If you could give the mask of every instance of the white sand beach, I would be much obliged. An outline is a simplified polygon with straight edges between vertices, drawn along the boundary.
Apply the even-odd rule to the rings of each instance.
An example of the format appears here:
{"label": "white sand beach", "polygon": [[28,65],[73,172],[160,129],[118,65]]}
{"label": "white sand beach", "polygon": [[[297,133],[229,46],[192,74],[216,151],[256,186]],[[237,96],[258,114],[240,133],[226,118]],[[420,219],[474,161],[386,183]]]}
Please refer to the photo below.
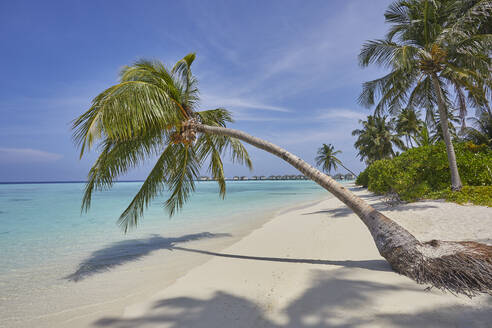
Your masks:
{"label": "white sand beach", "polygon": [[[427,288],[393,272],[378,252],[369,233],[360,220],[337,199],[331,198],[306,207],[300,207],[278,214],[258,228],[229,246],[221,245],[221,237],[214,238],[214,243],[200,243],[196,241],[170,243],[169,249],[178,259],[181,255],[184,261],[194,258],[195,267],[189,268],[177,280],[156,286],[156,271],[146,269],[150,260],[141,260],[142,270],[130,270],[134,263],[100,275],[112,278],[117,285],[139,282],[146,291],[144,297],[122,300],[98,304],[97,291],[93,290],[95,306],[85,312],[81,309],[75,312],[44,318],[38,322],[51,327],[294,327],[490,327],[492,320],[492,296],[484,295],[471,299]],[[377,197],[362,189],[354,187],[355,192],[413,233],[421,240],[437,239],[450,240],[473,240],[492,243],[492,208],[459,205],[437,201],[425,201],[389,208]],[[152,256],[152,263],[160,268],[164,277],[167,269],[156,254]]]}

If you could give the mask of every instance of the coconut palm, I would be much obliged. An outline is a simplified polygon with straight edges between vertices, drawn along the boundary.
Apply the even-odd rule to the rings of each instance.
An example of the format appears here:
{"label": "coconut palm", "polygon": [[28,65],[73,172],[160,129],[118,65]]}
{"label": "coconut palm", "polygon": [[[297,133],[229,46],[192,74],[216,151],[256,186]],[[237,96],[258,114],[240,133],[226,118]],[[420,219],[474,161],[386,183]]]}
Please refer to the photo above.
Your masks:
{"label": "coconut palm", "polygon": [[[441,129],[440,118],[436,117],[432,122],[430,125],[431,129],[431,137],[434,142],[440,141],[444,141],[444,136],[442,128]],[[448,118],[448,127],[449,135],[452,140],[458,140],[458,132],[455,125],[456,124],[460,122],[460,118],[456,116],[451,113],[449,113]],[[463,131],[467,128],[463,128],[462,131]]]}
{"label": "coconut palm", "polygon": [[397,134],[393,133],[393,129],[392,122],[388,120],[387,116],[369,115],[366,120],[358,120],[362,125],[362,129],[357,129],[352,131],[352,135],[358,137],[354,145],[357,150],[358,148],[358,155],[361,160],[365,160],[366,164],[370,164],[375,161],[396,156],[394,149],[395,146],[401,149],[405,149],[405,145]]}
{"label": "coconut palm", "polygon": [[82,154],[99,143],[101,153],[90,170],[83,200],[83,209],[88,211],[93,191],[110,188],[116,179],[130,169],[141,164],[150,157],[157,156],[156,164],[118,221],[125,230],[136,226],[146,207],[163,189],[170,189],[170,195],[166,202],[166,207],[171,215],[181,208],[195,187],[194,180],[198,177],[200,167],[207,166],[219,184],[221,195],[226,191],[222,161],[223,155],[230,153],[235,161],[251,166],[249,156],[239,140],[266,151],[282,159],[337,197],[359,216],[370,232],[381,255],[386,258],[394,270],[421,283],[429,283],[438,287],[472,295],[478,292],[492,292],[492,246],[469,242],[452,242],[434,241],[425,243],[419,241],[409,232],[329,177],[281,147],[238,130],[228,128],[227,124],[233,120],[226,109],[199,110],[196,80],[191,71],[191,65],[195,58],[195,54],[188,54],[169,71],[161,62],[141,60],[122,70],[119,83],[107,89],[95,97],[90,108],[73,122],[74,140],[79,144]]}
{"label": "coconut palm", "polygon": [[[492,34],[480,34],[491,15],[492,5],[491,0],[474,1],[438,0],[398,0],[389,6],[385,14],[386,21],[392,25],[385,39],[369,41],[364,44],[359,56],[360,64],[364,67],[374,63],[390,69],[389,73],[381,78],[364,83],[363,90],[359,99],[361,103],[367,106],[375,105],[376,114],[387,110],[392,114],[405,107],[421,109],[432,111],[437,105],[450,168],[452,189],[459,190],[462,185],[457,167],[455,154],[448,127],[448,113],[453,102],[450,98],[451,90],[457,94],[456,105],[460,110],[463,121],[466,114],[467,103],[477,107],[483,107],[488,105],[487,93],[492,85],[489,70],[491,62],[489,54],[492,41]],[[376,105],[376,98],[380,99]]]}
{"label": "coconut palm", "polygon": [[429,146],[433,144],[435,142],[431,136],[427,125],[426,123],[422,123],[422,125],[420,126],[418,131],[414,134],[413,139],[416,144],[418,147]]}
{"label": "coconut palm", "polygon": [[422,122],[419,118],[419,114],[414,109],[410,108],[406,108],[401,110],[396,119],[395,129],[400,135],[405,136],[407,148],[413,147],[412,142],[412,138],[418,131]]}
{"label": "coconut palm", "polygon": [[343,153],[339,150],[335,150],[333,145],[329,144],[323,144],[318,150],[318,155],[315,159],[317,166],[321,167],[323,171],[329,174],[332,169],[337,171],[337,166],[339,165],[352,174],[356,177],[356,174],[346,167],[343,164],[336,156],[338,154]]}
{"label": "coconut palm", "polygon": [[469,127],[464,131],[466,139],[471,141],[476,144],[479,145],[485,144],[492,149],[492,118],[486,110],[482,110],[479,114],[477,118],[470,118],[470,121],[472,121],[473,127]]}

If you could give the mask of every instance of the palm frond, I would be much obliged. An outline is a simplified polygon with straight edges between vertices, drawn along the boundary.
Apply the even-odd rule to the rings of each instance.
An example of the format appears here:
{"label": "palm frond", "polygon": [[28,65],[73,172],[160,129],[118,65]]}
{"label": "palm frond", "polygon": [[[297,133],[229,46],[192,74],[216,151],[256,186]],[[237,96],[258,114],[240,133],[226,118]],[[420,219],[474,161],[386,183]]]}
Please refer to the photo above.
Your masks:
{"label": "palm frond", "polygon": [[168,211],[170,216],[172,216],[183,207],[184,203],[188,200],[191,192],[195,190],[195,185],[194,181],[198,178],[200,162],[196,155],[194,148],[183,144],[171,144],[173,157],[169,157],[167,180],[166,182],[171,192],[171,196],[165,201],[165,206]]}
{"label": "palm frond", "polygon": [[169,164],[173,163],[171,158],[174,156],[173,152],[174,148],[172,145],[168,145],[157,160],[153,168],[143,183],[139,190],[123,213],[120,216],[118,222],[126,234],[130,228],[133,228],[137,226],[139,218],[143,215],[144,210],[150,205],[151,200],[157,196],[162,191],[167,181],[168,170],[170,170]]}
{"label": "palm frond", "polygon": [[109,189],[113,184],[121,175],[126,173],[130,170],[142,164],[146,158],[156,155],[162,147],[164,138],[159,134],[154,134],[156,135],[134,140],[115,141],[107,139],[101,144],[102,150],[99,156],[89,172],[82,203],[82,210],[87,211],[91,204],[91,200],[93,191],[100,191]]}
{"label": "palm frond", "polygon": [[73,122],[74,140],[81,148],[81,157],[86,149],[90,149],[98,140],[104,137],[113,140],[128,140],[141,137],[159,131],[165,130],[170,126],[176,126],[183,118],[179,110],[167,94],[153,84],[142,81],[126,81],[109,88],[95,98],[93,104],[89,110]]}
{"label": "palm frond", "polygon": [[477,33],[484,24],[490,23],[489,19],[492,15],[492,2],[488,0],[479,1],[456,19],[454,23],[447,28],[443,30],[441,34],[436,38],[436,42],[440,44],[452,40],[457,41],[467,39]]}
{"label": "palm frond", "polygon": [[196,112],[202,123],[208,125],[225,127],[227,123],[234,122],[231,114],[227,109],[221,108],[217,108],[217,109],[201,111]]}

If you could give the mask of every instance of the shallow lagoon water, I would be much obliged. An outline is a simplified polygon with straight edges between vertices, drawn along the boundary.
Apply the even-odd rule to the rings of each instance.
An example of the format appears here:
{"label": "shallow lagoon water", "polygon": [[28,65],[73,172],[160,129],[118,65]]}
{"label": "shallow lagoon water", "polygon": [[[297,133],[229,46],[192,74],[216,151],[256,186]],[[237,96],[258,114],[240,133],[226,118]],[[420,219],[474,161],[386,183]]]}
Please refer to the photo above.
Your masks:
{"label": "shallow lagoon water", "polygon": [[26,273],[31,268],[38,268],[82,257],[109,243],[123,240],[147,237],[152,234],[176,235],[209,227],[224,224],[235,224],[230,220],[236,220],[238,224],[251,218],[252,213],[265,212],[288,205],[311,200],[328,193],[311,181],[232,181],[227,183],[227,194],[224,200],[219,197],[217,183],[211,182],[197,182],[197,189],[183,209],[170,219],[163,206],[166,194],[156,199],[145,213],[138,228],[125,235],[116,223],[120,213],[124,210],[140,186],[142,182],[124,182],[116,183],[111,191],[95,193],[90,211],[82,214],[80,208],[84,187],[84,183],[14,184],[0,184],[0,275],[10,275],[20,271]]}

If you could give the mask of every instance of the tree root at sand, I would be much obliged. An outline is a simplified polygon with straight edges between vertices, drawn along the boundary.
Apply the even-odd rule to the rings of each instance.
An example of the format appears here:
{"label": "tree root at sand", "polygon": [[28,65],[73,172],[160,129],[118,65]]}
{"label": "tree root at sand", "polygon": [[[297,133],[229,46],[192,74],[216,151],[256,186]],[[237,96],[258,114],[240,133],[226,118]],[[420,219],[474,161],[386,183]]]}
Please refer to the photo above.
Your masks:
{"label": "tree root at sand", "polygon": [[390,254],[382,255],[387,259],[394,270],[399,273],[405,275],[421,284],[429,284],[441,290],[462,294],[472,297],[481,293],[492,294],[492,246],[470,241],[456,242],[432,240],[424,243],[414,243],[390,250]]}

